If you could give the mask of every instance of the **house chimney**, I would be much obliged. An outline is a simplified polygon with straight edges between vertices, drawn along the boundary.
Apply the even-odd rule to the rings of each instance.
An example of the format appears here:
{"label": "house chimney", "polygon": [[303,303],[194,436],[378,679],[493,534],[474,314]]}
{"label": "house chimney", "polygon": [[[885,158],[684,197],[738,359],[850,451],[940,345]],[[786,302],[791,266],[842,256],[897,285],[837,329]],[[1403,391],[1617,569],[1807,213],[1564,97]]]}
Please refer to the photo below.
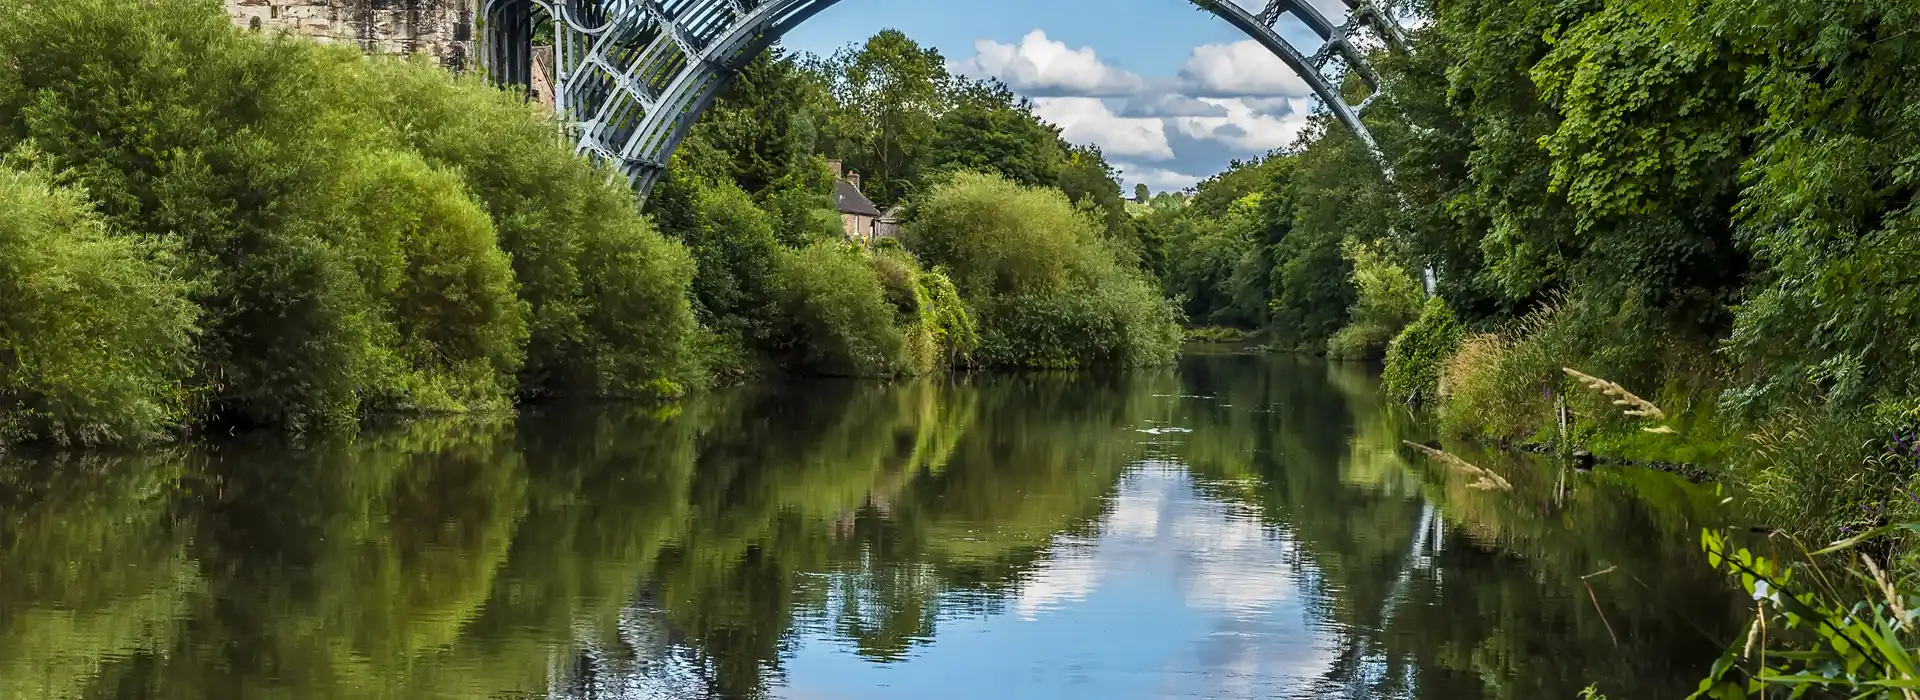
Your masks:
{"label": "house chimney", "polygon": [[856,190],[860,189],[861,180],[858,171],[848,171],[846,177],[848,181]]}
{"label": "house chimney", "polygon": [[843,176],[842,163],[841,159],[829,159],[827,162],[828,167],[832,172],[832,176],[837,179]]}

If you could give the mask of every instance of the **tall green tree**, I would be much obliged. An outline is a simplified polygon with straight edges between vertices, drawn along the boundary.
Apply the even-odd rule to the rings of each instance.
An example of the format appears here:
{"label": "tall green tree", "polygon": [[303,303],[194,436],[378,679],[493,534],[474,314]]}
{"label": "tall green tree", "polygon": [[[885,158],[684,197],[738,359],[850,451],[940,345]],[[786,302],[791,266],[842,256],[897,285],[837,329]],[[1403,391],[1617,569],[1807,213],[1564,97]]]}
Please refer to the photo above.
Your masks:
{"label": "tall green tree", "polygon": [[922,46],[901,32],[890,29],[878,33],[856,48],[845,48],[828,58],[814,61],[810,67],[833,96],[837,108],[829,118],[823,136],[828,155],[843,158],[846,167],[862,173],[864,193],[883,208],[910,194],[935,138],[935,124],[947,106],[951,80],[944,59],[936,49]]}
{"label": "tall green tree", "polygon": [[1016,183],[1027,186],[1052,186],[1059,184],[1066,154],[1061,142],[1059,129],[1043,122],[1033,113],[1030,101],[1016,96],[999,81],[965,82],[957,90],[952,108],[942,114],[935,125],[935,136],[928,153],[927,170],[966,170],[997,173]]}

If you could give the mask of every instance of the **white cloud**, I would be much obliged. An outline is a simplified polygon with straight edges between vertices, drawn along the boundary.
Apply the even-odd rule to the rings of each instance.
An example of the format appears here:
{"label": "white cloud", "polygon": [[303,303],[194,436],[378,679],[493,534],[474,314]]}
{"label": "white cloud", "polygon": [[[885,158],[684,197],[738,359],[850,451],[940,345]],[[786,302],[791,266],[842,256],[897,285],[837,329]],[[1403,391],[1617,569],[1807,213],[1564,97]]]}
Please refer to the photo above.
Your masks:
{"label": "white cloud", "polygon": [[[1263,46],[1252,40],[1194,46],[1172,76],[1144,76],[1110,65],[1089,47],[1072,47],[1035,28],[1013,44],[981,39],[975,42],[976,54],[949,66],[957,74],[1004,81],[1012,90],[1034,99],[1035,115],[1060,128],[1066,141],[1098,145],[1120,171],[1126,187],[1143,182],[1158,191],[1188,187],[1202,179],[1189,173],[1215,171],[1231,158],[1246,158],[1291,145],[1303,127],[1313,99],[1306,82]],[[1320,5],[1339,6],[1340,0],[1313,0]]]}
{"label": "white cloud", "polygon": [[[1295,98],[1282,97],[1264,98],[1253,98],[1238,98],[1239,102],[1249,108],[1253,113],[1278,117],[1286,116],[1297,111],[1294,105]],[[1193,116],[1226,116],[1226,111],[1223,107],[1221,115],[1190,115]]]}
{"label": "white cloud", "polygon": [[1034,99],[1034,111],[1037,116],[1061,128],[1063,137],[1070,142],[1096,144],[1107,154],[1113,156],[1168,160],[1175,157],[1165,133],[1166,124],[1163,120],[1152,118],[1130,118],[1118,116],[1101,99],[1093,97],[1044,97]]}
{"label": "white cloud", "polygon": [[1289,109],[1282,111],[1259,101],[1244,99],[1202,98],[1206,102],[1223,107],[1228,114],[1224,117],[1185,117],[1168,119],[1171,126],[1190,138],[1216,141],[1234,149],[1261,153],[1290,145],[1305,125],[1308,112],[1307,98],[1299,98]]}
{"label": "white cloud", "polygon": [[1157,192],[1180,190],[1196,185],[1203,178],[1199,176],[1172,170],[1115,161],[1114,166],[1119,172],[1121,181],[1130,188],[1131,184],[1142,183],[1147,184],[1152,191]]}
{"label": "white cloud", "polygon": [[1063,42],[1050,40],[1043,30],[1034,29],[1015,46],[981,38],[975,42],[976,56],[953,66],[954,72],[972,76],[997,78],[1016,91],[1032,96],[1122,96],[1137,93],[1147,87],[1147,80],[1136,74],[1104,64],[1090,47],[1071,48]]}
{"label": "white cloud", "polygon": [[1223,117],[1228,115],[1225,109],[1189,96],[1168,92],[1137,95],[1128,100],[1119,115],[1126,117],[1151,118],[1162,117]]}
{"label": "white cloud", "polygon": [[1304,96],[1311,93],[1307,83],[1280,59],[1262,45],[1250,39],[1228,44],[1207,44],[1195,47],[1182,69],[1181,76],[1188,92],[1196,96],[1219,97],[1247,97]]}

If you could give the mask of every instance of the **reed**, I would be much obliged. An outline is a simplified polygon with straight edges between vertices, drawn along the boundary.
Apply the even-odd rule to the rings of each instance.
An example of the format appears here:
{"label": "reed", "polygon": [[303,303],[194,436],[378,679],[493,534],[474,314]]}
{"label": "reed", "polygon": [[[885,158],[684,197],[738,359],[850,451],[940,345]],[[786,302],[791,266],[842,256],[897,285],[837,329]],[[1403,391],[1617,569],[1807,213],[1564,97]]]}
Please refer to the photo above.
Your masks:
{"label": "reed", "polygon": [[[1632,393],[1620,384],[1587,374],[1568,367],[1563,367],[1562,371],[1589,389],[1613,399],[1613,405],[1623,406],[1622,414],[1630,417],[1643,418],[1658,422],[1664,422],[1667,417],[1664,411],[1653,403]],[[1678,431],[1667,425],[1662,424],[1651,427],[1641,427],[1644,432],[1660,434],[1678,434]]]}
{"label": "reed", "polygon": [[1648,418],[1657,421],[1665,421],[1666,414],[1656,405],[1632,393],[1617,383],[1589,375],[1573,369],[1562,367],[1563,372],[1572,377],[1591,390],[1613,397],[1615,405],[1630,407],[1623,411],[1623,415]]}
{"label": "reed", "polygon": [[1478,467],[1447,452],[1409,441],[1402,441],[1405,445],[1423,453],[1434,460],[1455,470],[1475,477],[1475,482],[1468,484],[1469,488],[1481,490],[1492,490],[1513,491],[1513,485],[1495,472]]}

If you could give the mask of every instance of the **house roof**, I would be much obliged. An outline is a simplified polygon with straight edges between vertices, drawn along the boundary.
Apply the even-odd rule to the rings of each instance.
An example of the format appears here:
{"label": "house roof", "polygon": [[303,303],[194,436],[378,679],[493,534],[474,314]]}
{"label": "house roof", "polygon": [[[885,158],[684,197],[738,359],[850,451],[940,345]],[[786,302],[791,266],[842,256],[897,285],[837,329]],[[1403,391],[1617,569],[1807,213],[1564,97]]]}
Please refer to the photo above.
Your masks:
{"label": "house roof", "polygon": [[866,197],[850,182],[844,179],[838,179],[835,183],[836,207],[838,212],[845,214],[853,214],[874,217],[880,217],[881,213],[873,202]]}

